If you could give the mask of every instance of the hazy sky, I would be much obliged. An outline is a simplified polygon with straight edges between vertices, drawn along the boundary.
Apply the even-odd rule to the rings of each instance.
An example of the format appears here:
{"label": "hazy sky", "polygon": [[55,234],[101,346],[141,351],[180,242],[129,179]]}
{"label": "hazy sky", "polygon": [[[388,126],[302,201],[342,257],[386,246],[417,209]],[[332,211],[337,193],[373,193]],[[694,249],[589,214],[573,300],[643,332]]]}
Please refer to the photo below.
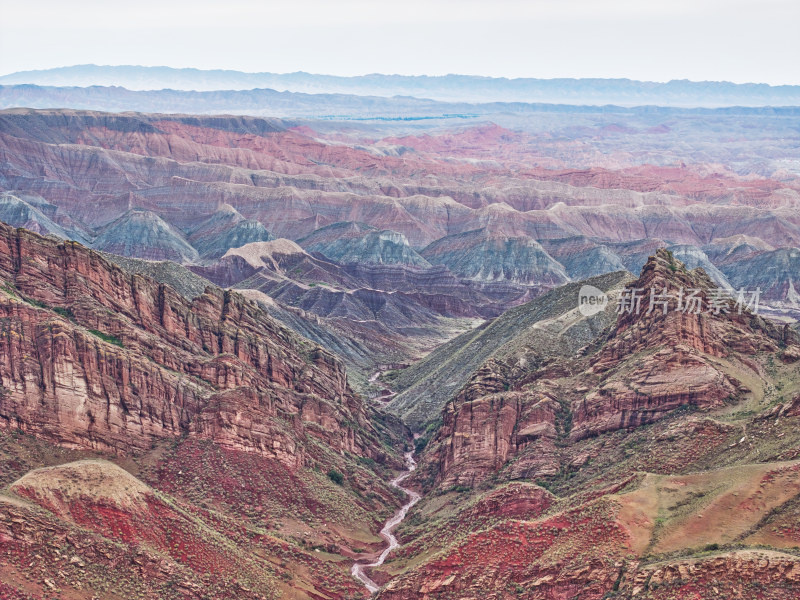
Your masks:
{"label": "hazy sky", "polygon": [[0,0],[0,73],[86,63],[158,65],[279,72],[303,71],[347,75],[371,73],[434,74],[456,73],[516,77],[624,77],[656,81],[674,79],[748,81],[776,84],[800,84],[800,0],[472,0],[302,0],[257,2],[241,0],[94,0],[70,2],[66,0]]}

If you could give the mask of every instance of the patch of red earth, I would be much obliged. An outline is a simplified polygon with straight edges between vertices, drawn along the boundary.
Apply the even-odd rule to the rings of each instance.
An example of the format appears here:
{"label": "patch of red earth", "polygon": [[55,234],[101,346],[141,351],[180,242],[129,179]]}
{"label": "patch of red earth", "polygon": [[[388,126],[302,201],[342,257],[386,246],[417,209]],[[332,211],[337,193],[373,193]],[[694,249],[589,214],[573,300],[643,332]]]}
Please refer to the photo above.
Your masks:
{"label": "patch of red earth", "polygon": [[0,535],[3,551],[0,555],[0,599],[26,600],[30,597],[75,599],[139,597],[192,600],[198,600],[202,597],[220,597],[223,589],[238,598],[258,599],[270,588],[264,582],[270,578],[263,568],[246,574],[245,580],[256,583],[257,591],[245,589],[235,581],[242,572],[241,567],[223,574],[212,575],[201,567],[194,571],[146,545],[120,543],[74,525],[45,512],[3,502],[0,506]]}
{"label": "patch of red earth", "polygon": [[[318,479],[332,467],[343,468],[309,457],[310,465],[304,468],[292,469],[278,461],[265,458],[253,453],[242,453],[189,437],[154,467],[144,479],[157,489],[196,505],[200,502],[235,519],[242,519],[256,527],[276,530],[281,529],[287,520],[305,524],[306,530],[313,530],[315,543],[345,552],[359,544],[346,537],[349,530],[359,530],[366,527],[375,532],[380,530],[387,508],[397,504],[397,498],[357,471],[345,473],[351,486],[362,491],[360,499],[337,487],[326,492]],[[327,492],[341,495],[342,502],[332,501]],[[337,525],[319,529],[319,522]]]}
{"label": "patch of red earth", "polygon": [[[273,564],[279,575],[285,574],[287,579],[300,566],[308,571],[310,580],[321,594],[330,598],[350,597],[363,591],[363,587],[350,574],[349,563],[337,564],[323,560],[310,548],[302,548],[267,533],[263,533],[245,525],[241,519],[225,516],[217,510],[206,509],[195,505],[186,505],[186,510],[197,516],[216,531],[220,533],[242,548],[247,548],[254,554],[267,559]],[[343,548],[325,548],[325,551],[342,552]]]}
{"label": "patch of red earth", "polygon": [[[499,520],[533,520],[539,517],[554,505],[555,497],[544,489],[530,484],[512,483],[486,495],[468,508],[449,516],[438,524],[435,530],[424,529],[420,532],[405,530],[399,534],[402,544],[393,554],[393,557],[410,559],[426,551],[431,548],[445,546],[454,542],[458,537],[470,532],[478,531],[496,525]],[[375,570],[376,576],[380,577],[381,573]]]}
{"label": "patch of red earth", "polygon": [[297,474],[278,461],[265,459],[255,454],[238,452],[193,439],[186,439],[168,459],[161,462],[148,482],[164,492],[176,495],[199,496],[215,505],[226,507],[233,514],[246,515],[263,526],[275,521],[271,508],[282,507],[287,511],[293,511],[298,518],[312,517],[323,508],[306,489],[305,483],[298,478]]}
{"label": "patch of red earth", "polygon": [[[408,575],[393,581],[381,597],[400,600],[410,597],[461,598],[480,592],[487,594],[517,589],[521,597],[557,599],[566,598],[599,599],[611,589],[619,576],[621,565],[620,560],[630,549],[628,533],[616,522],[611,506],[601,501],[537,522],[507,521],[487,530],[472,534],[447,552],[444,558],[429,562]],[[420,590],[420,596],[406,596],[410,589]]]}
{"label": "patch of red earth", "polygon": [[513,483],[487,495],[480,500],[469,510],[464,514],[463,519],[472,519],[478,517],[487,517],[507,519],[511,518],[529,520],[537,518],[549,509],[554,504],[556,499],[551,493],[540,487],[522,484]]}
{"label": "patch of red earth", "polygon": [[788,474],[800,472],[800,464],[796,464],[772,470],[764,474],[764,475],[761,479],[761,485],[775,482],[778,479]]}
{"label": "patch of red earth", "polygon": [[[224,549],[211,544],[205,536],[200,534],[200,524],[191,521],[154,496],[144,498],[145,506],[124,507],[85,498],[78,501],[62,502],[57,505],[41,497],[32,489],[19,487],[14,492],[88,530],[93,531],[109,539],[120,541],[126,544],[146,544],[167,554],[177,561],[199,571],[220,574],[233,572],[236,566]],[[57,489],[54,494],[60,495]]]}

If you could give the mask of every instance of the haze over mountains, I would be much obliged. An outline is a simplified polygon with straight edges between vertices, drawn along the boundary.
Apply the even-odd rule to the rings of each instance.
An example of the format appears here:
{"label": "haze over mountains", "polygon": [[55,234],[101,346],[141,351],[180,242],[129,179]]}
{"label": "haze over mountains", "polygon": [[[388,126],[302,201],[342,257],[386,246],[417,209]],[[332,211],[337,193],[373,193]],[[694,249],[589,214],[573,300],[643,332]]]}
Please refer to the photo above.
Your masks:
{"label": "haze over mountains", "polygon": [[[359,78],[86,66],[0,77],[0,207],[0,597],[25,600],[51,598],[289,598],[342,600],[373,595],[350,574],[354,562],[373,564],[385,547],[384,523],[395,523],[400,546],[367,572],[383,600],[498,600],[746,598],[788,600],[800,594],[800,330],[800,93],[797,88],[686,82],[655,84],[617,80],[508,80],[470,77],[414,78],[378,75]],[[674,292],[662,310],[617,311],[617,300],[636,291]],[[413,450],[419,469],[403,481],[423,496],[409,513],[390,518],[407,499],[392,482]],[[579,310],[578,295],[587,284],[608,295],[606,307],[591,316]],[[737,310],[737,290],[760,293],[760,305]],[[694,290],[700,311],[687,311],[677,290]]]}
{"label": "haze over mountains", "polygon": [[346,94],[360,96],[411,96],[449,102],[489,103],[496,102],[541,103],[588,105],[615,104],[625,106],[648,105],[690,107],[752,106],[800,106],[800,86],[772,86],[764,84],[734,84],[729,82],[676,80],[665,83],[645,82],[623,79],[542,79],[524,78],[514,79],[457,75],[448,75],[435,77],[374,74],[346,77],[304,73],[249,73],[227,70],[178,69],[163,67],[77,65],[44,70],[21,72],[0,76],[0,85],[34,84],[40,86],[71,87],[118,86],[133,90],[192,90],[199,91],[267,89],[310,94]]}

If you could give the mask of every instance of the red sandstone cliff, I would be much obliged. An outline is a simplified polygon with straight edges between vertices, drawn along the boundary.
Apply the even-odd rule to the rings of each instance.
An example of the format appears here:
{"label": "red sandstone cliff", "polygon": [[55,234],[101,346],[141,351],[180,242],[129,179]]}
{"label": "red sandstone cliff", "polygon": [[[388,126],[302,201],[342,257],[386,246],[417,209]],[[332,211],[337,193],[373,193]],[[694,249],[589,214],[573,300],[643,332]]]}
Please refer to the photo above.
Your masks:
{"label": "red sandstone cliff", "polygon": [[279,458],[288,464],[303,463],[305,437],[318,437],[334,449],[376,457],[380,452],[370,440],[372,430],[364,407],[349,389],[343,367],[329,353],[294,335],[241,295],[212,289],[189,303],[169,287],[140,276],[128,274],[78,243],[54,241],[0,224],[0,316],[4,325],[0,338],[0,424],[38,434],[65,445],[123,452],[147,449],[155,440],[189,435],[212,439],[226,446]]}
{"label": "red sandstone cliff", "polygon": [[[709,409],[750,397],[757,391],[747,386],[764,386],[764,372],[755,356],[760,353],[792,357],[797,349],[791,330],[767,322],[744,307],[741,313],[733,300],[725,300],[718,313],[713,307],[716,286],[701,270],[689,271],[666,250],[659,250],[648,262],[639,278],[628,285],[623,295],[629,297],[632,290],[643,296],[640,309],[621,313],[598,350],[587,348],[580,357],[561,356],[554,338],[550,348],[540,348],[531,356],[524,347],[500,360],[488,360],[443,412],[443,423],[422,465],[440,486],[477,484],[501,472],[506,479],[547,476],[587,459],[574,453],[569,444],[604,433],[651,423],[682,407]],[[670,300],[665,313],[661,305],[649,311],[649,290],[665,290],[698,290],[700,312],[677,310],[677,295]],[[560,320],[571,324],[575,307],[569,304]],[[607,310],[615,310],[613,298]],[[543,323],[540,328],[553,327]]]}

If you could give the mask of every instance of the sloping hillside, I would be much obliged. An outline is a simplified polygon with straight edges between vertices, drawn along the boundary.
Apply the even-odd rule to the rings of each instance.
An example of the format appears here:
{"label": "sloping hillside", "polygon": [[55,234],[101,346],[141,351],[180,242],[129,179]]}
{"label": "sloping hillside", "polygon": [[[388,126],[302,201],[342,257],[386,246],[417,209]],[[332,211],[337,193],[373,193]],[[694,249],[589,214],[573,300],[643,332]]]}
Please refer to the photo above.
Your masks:
{"label": "sloping hillside", "polygon": [[[547,356],[569,356],[588,343],[613,321],[614,297],[631,276],[625,272],[618,272],[590,279],[584,282],[565,285],[521,306],[512,309],[483,327],[467,332],[438,348],[421,361],[404,370],[391,383],[400,393],[390,402],[389,409],[404,419],[412,427],[419,428],[436,419],[447,402],[457,395],[478,369],[493,357],[507,354],[517,348],[530,348],[533,353],[540,352]],[[578,291],[585,283],[609,293],[612,298],[605,312],[587,319],[578,310]]]}

